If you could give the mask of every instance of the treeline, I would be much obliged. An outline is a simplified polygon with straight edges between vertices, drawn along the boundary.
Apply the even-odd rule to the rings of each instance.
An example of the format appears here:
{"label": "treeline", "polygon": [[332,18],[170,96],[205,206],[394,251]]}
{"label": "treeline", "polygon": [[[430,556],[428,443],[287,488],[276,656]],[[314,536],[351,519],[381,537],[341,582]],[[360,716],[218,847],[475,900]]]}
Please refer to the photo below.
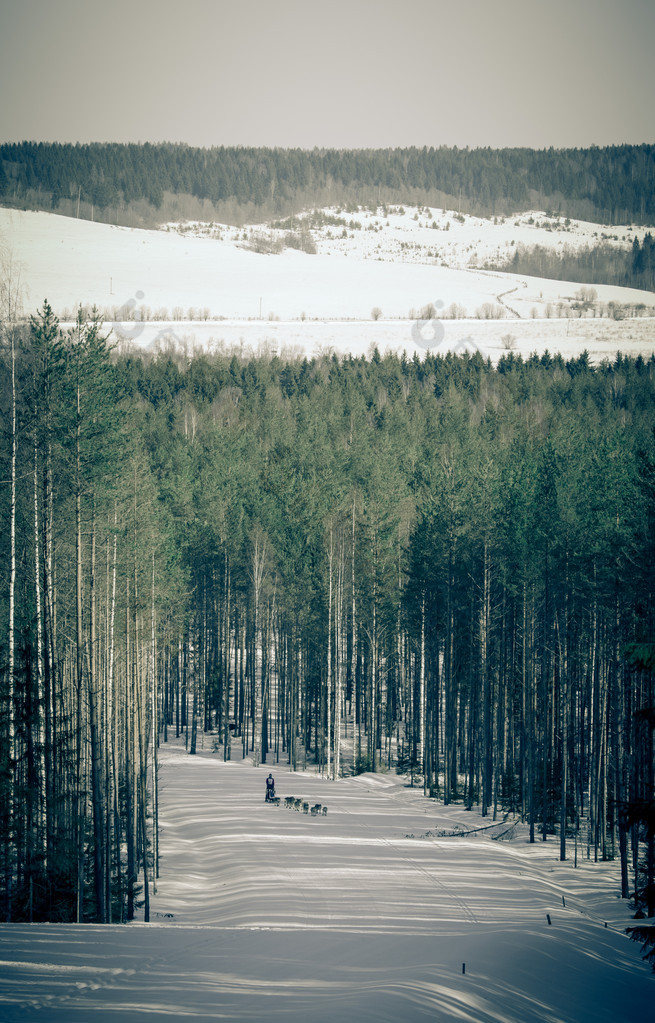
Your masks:
{"label": "treeline", "polygon": [[629,250],[621,249],[606,242],[600,245],[577,248],[566,246],[557,250],[539,246],[518,245],[513,254],[506,262],[494,265],[494,269],[501,269],[507,272],[558,280],[566,280],[585,284],[613,284],[645,290],[655,290],[655,246],[651,233],[647,231],[641,243],[637,237]]}
{"label": "treeline", "polygon": [[156,749],[159,738],[157,684],[171,627],[184,608],[185,575],[176,553],[138,424],[138,410],[125,403],[100,323],[82,319],[64,335],[47,305],[28,328],[15,320],[10,286],[4,288],[0,393],[2,402],[2,631],[0,659],[2,670],[2,708],[0,758],[0,911],[6,920],[117,921],[133,919],[140,896],[148,918],[149,882],[157,867],[156,794]]}
{"label": "treeline", "polygon": [[649,231],[644,237],[641,243],[635,238],[630,252],[629,267],[631,279],[637,283],[633,286],[642,287],[649,290],[655,290],[655,241]]}
{"label": "treeline", "polygon": [[64,336],[46,306],[28,327],[5,328],[3,357],[2,574],[2,899],[6,918],[128,919],[140,894],[145,901],[156,876],[156,755],[158,742],[174,731],[194,753],[201,736],[226,760],[238,749],[258,762],[318,763],[330,778],[361,771],[400,770],[433,797],[528,821],[532,839],[557,834],[561,857],[621,857],[622,892],[653,913],[655,854],[652,825],[654,696],[649,644],[655,628],[655,360],[622,358],[593,368],[587,358],[504,356],[496,369],[480,356],[324,356],[286,361],[269,354],[110,354],[96,324],[82,321]]}
{"label": "treeline", "polygon": [[613,223],[629,222],[652,223],[655,216],[655,146],[629,145],[564,150],[423,148],[371,150],[300,150],[235,147],[198,148],[177,144],[68,144],[21,142],[0,144],[0,200],[6,203],[30,203],[71,214],[125,222],[127,211],[140,202],[148,204],[151,219],[165,220],[177,207],[172,197],[189,196],[235,218],[245,209],[257,220],[332,202],[413,201],[442,205],[448,200],[462,210],[487,214],[518,211],[536,205],[573,216]]}

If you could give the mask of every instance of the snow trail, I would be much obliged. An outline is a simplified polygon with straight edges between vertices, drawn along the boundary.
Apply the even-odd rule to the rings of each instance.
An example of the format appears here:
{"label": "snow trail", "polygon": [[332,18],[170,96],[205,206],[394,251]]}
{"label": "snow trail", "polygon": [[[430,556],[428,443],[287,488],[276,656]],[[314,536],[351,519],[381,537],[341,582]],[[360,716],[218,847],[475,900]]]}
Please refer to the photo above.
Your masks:
{"label": "snow trail", "polygon": [[[292,773],[285,765],[252,766],[205,750],[191,757],[174,741],[161,748],[161,876],[151,906],[151,925],[0,925],[0,1019],[5,1023],[117,1023],[121,1021],[208,1020],[372,1023],[438,1020],[466,1023],[626,1023],[650,1017],[655,980],[622,930],[630,921],[627,905],[618,898],[618,864],[559,863],[557,840],[530,846],[520,824],[513,838],[494,842],[485,831],[472,832],[487,821],[457,805],[443,807],[393,775],[364,775],[332,782],[313,772]],[[264,803],[264,778],[272,768],[278,793],[328,805],[328,815],[314,817]],[[470,832],[466,837],[434,837],[457,827]]]}

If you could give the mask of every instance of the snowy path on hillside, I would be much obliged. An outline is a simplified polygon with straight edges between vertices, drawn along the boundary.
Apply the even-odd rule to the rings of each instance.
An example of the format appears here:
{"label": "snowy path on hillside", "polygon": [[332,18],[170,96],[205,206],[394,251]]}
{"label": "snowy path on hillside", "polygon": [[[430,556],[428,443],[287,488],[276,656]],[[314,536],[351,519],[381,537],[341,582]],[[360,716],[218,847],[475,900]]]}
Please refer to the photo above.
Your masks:
{"label": "snowy path on hillside", "polygon": [[627,906],[617,898],[618,864],[559,863],[556,841],[529,846],[520,827],[511,841],[488,838],[508,825],[451,838],[444,833],[492,824],[459,806],[443,808],[393,775],[365,775],[332,783],[313,773],[290,773],[281,765],[274,767],[278,793],[329,806],[327,815],[313,816],[263,804],[265,767],[257,768],[204,751],[190,758],[180,744],[170,743],[161,750],[161,876],[151,909],[153,923],[127,926],[0,925],[0,1019],[9,1023],[32,1021],[205,1020],[311,1020],[315,1023],[435,1020],[510,1023],[623,1023],[650,1018],[655,980],[621,930],[630,922]]}

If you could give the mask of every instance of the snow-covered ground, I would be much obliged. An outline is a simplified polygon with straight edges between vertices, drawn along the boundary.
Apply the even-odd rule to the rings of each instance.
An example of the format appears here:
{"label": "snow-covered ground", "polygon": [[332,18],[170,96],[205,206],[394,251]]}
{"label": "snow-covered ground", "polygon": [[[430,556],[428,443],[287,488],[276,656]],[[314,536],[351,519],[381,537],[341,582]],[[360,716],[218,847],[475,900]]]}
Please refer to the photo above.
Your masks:
{"label": "snow-covered ground", "polygon": [[193,758],[175,741],[161,750],[161,874],[151,908],[151,922],[124,926],[0,925],[0,1018],[6,1023],[142,1020],[312,1021],[316,1023],[444,1020],[474,1023],[626,1023],[651,1019],[655,978],[623,931],[630,923],[629,908],[619,897],[618,863],[592,863],[578,849],[578,865],[558,860],[559,844],[555,839],[529,846],[524,828],[503,820],[494,823],[458,806],[443,808],[393,774],[367,775],[331,782],[314,773],[290,773],[283,765],[273,766],[278,794],[328,806],[327,815],[314,816],[264,804],[264,779],[268,769],[235,760],[227,763],[208,746]]}
{"label": "snow-covered ground", "polygon": [[[581,285],[481,270],[476,267],[520,244],[578,247],[602,241],[627,247],[644,229],[610,228],[535,214],[495,222],[467,216],[461,222],[451,211],[390,208],[387,217],[367,211],[324,210],[325,223],[312,231],[317,250],[313,256],[290,248],[276,254],[251,251],[256,238],[282,239],[288,231],[263,225],[243,230],[219,225],[167,225],[167,229],[146,231],[80,221],[51,214],[0,209],[0,245],[20,271],[26,312],[33,312],[46,297],[58,315],[65,317],[81,304],[100,308],[116,334],[146,346],[168,337],[178,344],[261,347],[310,353],[331,347],[340,352],[366,353],[372,344],[400,351],[472,347],[503,351],[503,337],[512,334],[517,352],[548,349],[573,354],[597,344],[600,356],[617,351],[650,354],[655,348],[655,330],[647,314],[655,314],[655,294],[611,286],[596,286],[597,301],[580,321],[575,311]],[[609,302],[640,315],[620,320],[607,319]],[[422,310],[432,302],[436,316],[428,323],[417,323]],[[476,319],[484,309],[500,314],[501,319]],[[372,320],[373,309],[379,310],[379,321]]]}
{"label": "snow-covered ground", "polygon": [[627,249],[636,237],[641,241],[648,228],[629,225],[614,227],[562,217],[538,211],[506,217],[482,218],[446,209],[392,205],[374,210],[361,207],[335,207],[304,214],[290,222],[282,221],[239,228],[221,224],[198,222],[180,222],[163,225],[163,230],[191,237],[213,238],[242,246],[255,238],[284,241],[286,233],[299,230],[301,222],[307,226],[319,253],[349,255],[371,260],[431,264],[438,263],[457,268],[475,267],[511,258],[517,246],[538,246],[554,251],[575,250],[602,245]]}
{"label": "snow-covered ground", "polygon": [[624,355],[650,357],[655,351],[655,318],[641,317],[622,321],[603,319],[460,320],[357,320],[278,321],[241,320],[153,323],[128,322],[108,323],[114,338],[149,349],[172,347],[190,352],[196,349],[276,354],[287,359],[330,352],[369,355],[375,346],[380,351],[424,355],[428,349],[434,353],[474,351],[478,349],[495,364],[509,349],[526,357],[534,353],[559,352],[566,358],[576,357],[585,349],[593,362],[614,358],[619,349]]}

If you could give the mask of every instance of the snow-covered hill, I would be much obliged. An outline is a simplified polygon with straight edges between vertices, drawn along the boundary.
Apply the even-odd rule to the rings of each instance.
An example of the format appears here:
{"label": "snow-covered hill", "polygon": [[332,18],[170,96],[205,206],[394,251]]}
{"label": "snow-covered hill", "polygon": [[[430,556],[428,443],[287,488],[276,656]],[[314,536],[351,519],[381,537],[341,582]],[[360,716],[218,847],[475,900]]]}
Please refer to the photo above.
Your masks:
{"label": "snow-covered hill", "polygon": [[212,238],[237,244],[251,244],[258,239],[263,247],[276,241],[283,244],[287,234],[298,232],[303,224],[320,254],[354,255],[358,258],[405,263],[439,264],[453,268],[468,269],[510,258],[517,246],[537,246],[554,251],[577,250],[602,244],[621,249],[630,248],[635,237],[641,241],[648,228],[629,226],[613,227],[566,218],[539,211],[500,218],[482,218],[445,209],[394,205],[373,210],[361,207],[335,207],[311,212],[292,220],[239,228],[219,224],[198,222],[177,222],[164,225],[163,230],[191,237]]}
{"label": "snow-covered hill", "polygon": [[[484,1023],[627,1023],[650,1018],[655,978],[623,931],[631,923],[627,904],[619,899],[619,863],[593,863],[569,844],[569,861],[559,862],[559,840],[528,844],[525,829],[509,820],[493,822],[459,806],[442,807],[394,775],[363,775],[332,783],[314,773],[291,773],[282,765],[272,765],[282,806],[264,805],[264,779],[269,767],[256,768],[237,759],[226,763],[208,747],[191,758],[181,744],[169,743],[161,751],[161,873],[151,907],[152,923],[124,926],[0,925],[0,1018],[6,1023],[141,1020],[157,1023],[172,1019],[250,1021],[270,1020],[363,1023],[432,1020]],[[327,815],[313,816],[284,807],[285,795],[328,806]]]}
{"label": "snow-covered hill", "polygon": [[[601,353],[654,351],[653,326],[646,315],[655,312],[655,295],[615,286],[595,286],[596,297],[580,315],[580,285],[482,270],[477,267],[520,244],[577,247],[601,241],[626,247],[644,232],[629,227],[612,229],[535,214],[494,222],[444,211],[397,207],[382,212],[323,210],[311,232],[316,254],[289,248],[276,252],[253,251],[257,248],[279,248],[295,225],[234,228],[213,224],[168,225],[160,231],[144,231],[71,219],[47,213],[0,210],[0,244],[20,269],[26,311],[33,312],[45,297],[64,320],[80,304],[99,307],[116,335],[146,346],[167,337],[176,343],[297,349],[310,353],[329,346],[339,351],[366,352],[371,345],[409,352],[446,345],[458,350],[475,345],[494,357],[509,343],[524,353],[545,348],[571,353],[599,342]],[[619,306],[621,318],[607,316]]]}

